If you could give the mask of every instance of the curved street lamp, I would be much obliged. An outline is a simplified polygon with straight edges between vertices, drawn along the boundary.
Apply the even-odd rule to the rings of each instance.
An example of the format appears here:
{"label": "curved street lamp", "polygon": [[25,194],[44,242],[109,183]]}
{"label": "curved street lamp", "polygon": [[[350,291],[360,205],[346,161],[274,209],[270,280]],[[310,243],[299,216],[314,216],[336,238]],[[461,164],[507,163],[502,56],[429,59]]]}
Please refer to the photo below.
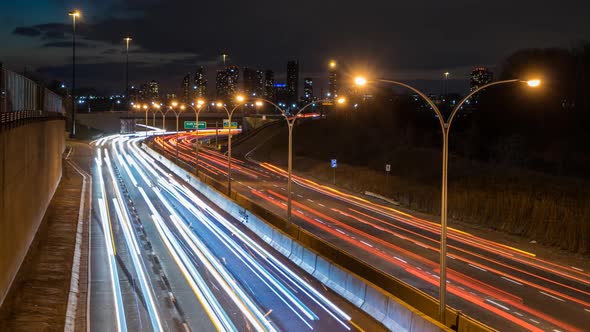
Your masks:
{"label": "curved street lamp", "polygon": [[195,146],[196,146],[195,151],[196,158],[195,167],[195,172],[196,176],[198,176],[199,154],[199,130],[198,126],[199,122],[199,115],[200,113],[204,108],[205,101],[200,99],[198,100],[197,101],[197,106],[196,108],[189,104],[185,105],[195,112],[195,131],[196,135]]}
{"label": "curved street lamp", "polygon": [[231,132],[231,124],[232,116],[235,111],[238,107],[242,105],[245,100],[244,96],[238,95],[236,98],[237,103],[230,111],[223,102],[218,102],[214,105],[219,108],[225,110],[228,116],[229,127],[228,132],[228,169],[227,184],[228,182],[227,191],[227,195],[231,197],[231,155],[232,151],[231,140],[232,137]]}
{"label": "curved street lamp", "polygon": [[[287,219],[288,223],[291,223],[292,215],[292,146],[292,137],[294,125],[299,115],[306,109],[311,106],[315,106],[315,104],[325,102],[333,102],[333,100],[325,99],[317,100],[309,103],[305,105],[296,112],[294,116],[289,116],[286,111],[279,106],[273,102],[263,98],[256,98],[256,106],[262,106],[262,101],[272,105],[279,110],[285,119],[287,123],[288,127],[288,179],[287,190],[288,194],[287,205]],[[340,97],[335,101],[339,104],[343,104],[347,101],[344,97]]]}
{"label": "curved street lamp", "polygon": [[179,121],[179,117],[181,113],[185,110],[185,106],[184,105],[180,105],[175,101],[173,101],[166,112],[164,113],[164,117],[163,117],[165,120],[165,117],[168,112],[172,112],[175,114],[176,120],[176,154],[175,159],[176,157],[176,163],[178,163],[178,155],[179,151],[178,146]]}
{"label": "curved street lamp", "polygon": [[[461,100],[453,109],[447,121],[445,121],[441,112],[432,100],[419,90],[407,84],[398,81],[383,79],[378,79],[377,82],[389,83],[407,88],[417,94],[428,103],[437,115],[441,129],[443,143],[442,160],[442,179],[441,202],[441,226],[440,249],[440,274],[439,278],[440,282],[439,297],[439,319],[441,323],[445,324],[446,301],[446,268],[447,234],[447,189],[448,167],[448,140],[450,128],[452,121],[465,102],[478,92],[489,87],[502,84],[517,83],[525,83],[530,87],[534,88],[540,86],[541,80],[537,79],[527,80],[513,79],[498,81],[486,84],[474,90]],[[355,78],[355,85],[363,86],[368,83],[367,79],[363,77],[359,77]]]}

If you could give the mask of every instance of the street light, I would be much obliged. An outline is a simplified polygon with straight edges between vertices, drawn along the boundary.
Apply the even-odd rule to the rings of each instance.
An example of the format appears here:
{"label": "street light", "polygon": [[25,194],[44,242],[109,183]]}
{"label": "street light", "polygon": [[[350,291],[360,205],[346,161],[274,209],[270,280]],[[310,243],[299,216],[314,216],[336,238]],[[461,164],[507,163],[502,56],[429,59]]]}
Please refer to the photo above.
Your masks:
{"label": "street light", "polygon": [[197,101],[197,106],[196,108],[191,105],[186,105],[195,112],[195,125],[196,123],[195,131],[196,135],[195,146],[196,163],[195,164],[195,175],[198,176],[199,151],[199,115],[200,113],[204,108],[205,101],[200,99],[198,100]]}
{"label": "street light", "polygon": [[[292,217],[292,148],[292,140],[294,124],[301,113],[306,109],[311,106],[315,106],[315,104],[324,102],[329,103],[334,101],[329,99],[317,100],[309,103],[305,105],[296,112],[295,115],[290,117],[287,112],[278,105],[268,100],[263,98],[259,98],[256,102],[256,106],[261,106],[264,102],[268,103],[272,105],[279,110],[287,122],[288,128],[288,163],[287,206],[287,220],[290,224]],[[346,103],[346,98],[341,97],[336,100],[337,104],[342,104]]]}
{"label": "street light", "polygon": [[129,44],[132,40],[133,39],[129,37],[125,37],[123,40],[125,41],[126,45],[126,64],[125,83],[125,97],[128,102],[129,99],[129,94],[128,71],[128,60],[129,48]]}
{"label": "street light", "polygon": [[[525,83],[530,87],[537,87],[541,85],[541,80],[537,79],[526,80],[514,79],[491,82],[480,87],[471,92],[454,107],[447,121],[445,121],[442,114],[434,102],[419,90],[407,84],[397,81],[382,79],[378,79],[377,81],[396,85],[404,87],[412,91],[417,94],[429,104],[436,114],[440,124],[443,142],[442,161],[442,179],[441,202],[441,226],[440,249],[440,274],[439,279],[440,283],[439,294],[439,319],[441,323],[445,324],[446,301],[446,262],[447,240],[447,189],[448,167],[448,144],[450,127],[456,114],[467,100],[480,91],[489,87],[502,84],[515,83]],[[360,82],[366,84],[366,79],[362,77],[357,77],[354,82]]]}
{"label": "street light", "polygon": [[179,104],[175,101],[171,103],[171,105],[166,112],[171,111],[175,114],[176,118],[176,161],[178,164],[178,142],[179,122],[179,117],[182,112],[185,108],[183,104],[178,111],[176,109],[178,105]]}
{"label": "street light", "polygon": [[72,98],[72,107],[71,105],[72,119],[70,137],[75,139],[76,133],[76,127],[75,112],[76,102],[75,91],[76,85],[75,80],[76,76],[75,71],[76,67],[75,63],[76,57],[76,19],[80,17],[81,13],[77,10],[73,10],[67,14],[72,17],[73,30],[72,49],[72,88],[71,92]]}
{"label": "street light", "polygon": [[228,122],[229,126],[228,133],[228,174],[227,183],[228,181],[227,190],[227,195],[231,197],[231,154],[232,150],[231,141],[232,136],[231,132],[231,128],[232,116],[234,112],[238,107],[242,105],[241,103],[245,101],[245,97],[241,95],[236,96],[236,100],[239,103],[230,110],[221,102],[217,102],[216,105],[219,108],[225,110],[228,116]]}

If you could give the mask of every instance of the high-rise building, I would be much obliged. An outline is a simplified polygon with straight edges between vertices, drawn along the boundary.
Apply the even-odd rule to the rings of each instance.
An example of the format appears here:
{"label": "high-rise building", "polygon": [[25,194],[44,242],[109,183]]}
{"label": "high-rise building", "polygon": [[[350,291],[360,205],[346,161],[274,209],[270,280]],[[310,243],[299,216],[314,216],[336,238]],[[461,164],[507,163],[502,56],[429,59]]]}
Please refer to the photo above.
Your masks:
{"label": "high-rise building", "polygon": [[195,71],[194,85],[196,88],[196,97],[199,98],[204,98],[206,97],[207,89],[207,80],[205,76],[205,71],[202,65]]}
{"label": "high-rise building", "polygon": [[191,98],[190,79],[190,73],[186,73],[188,74],[184,76],[182,83],[182,100],[184,103],[188,103],[189,102]]}
{"label": "high-rise building", "polygon": [[228,93],[228,97],[233,98],[238,92],[239,67],[235,66],[230,66],[226,68],[227,84]]}
{"label": "high-rise building", "polygon": [[219,70],[217,71],[216,80],[216,98],[221,99],[225,99],[228,95],[228,89],[227,74],[226,70]]}
{"label": "high-rise building", "polygon": [[[337,97],[338,95],[338,85],[337,87],[338,72],[337,63],[334,61],[330,61],[329,66],[329,71],[328,82],[329,80],[328,96],[327,94],[328,99],[333,99]],[[321,97],[324,98],[324,96]]]}
{"label": "high-rise building", "polygon": [[265,83],[264,72],[261,70],[256,70],[255,81],[255,92],[256,96],[263,97],[265,92]]}
{"label": "high-rise building", "polygon": [[475,67],[471,73],[470,79],[470,83],[471,91],[473,91],[478,88],[493,81],[493,72],[489,71],[487,68],[483,67]]}
{"label": "high-rise building", "polygon": [[232,99],[238,93],[238,88],[239,70],[237,66],[231,66],[222,70],[218,70],[216,78],[216,96],[221,99],[228,100]]}
{"label": "high-rise building", "polygon": [[273,84],[273,91],[274,89],[273,95],[275,96],[274,101],[280,105],[278,106],[289,105],[290,105],[289,101],[290,95],[290,91],[288,85],[284,83],[277,83]]}
{"label": "high-rise building", "polygon": [[141,101],[145,101],[147,100],[149,96],[148,85],[146,84],[141,84],[138,93],[140,102]]}
{"label": "high-rise building", "polygon": [[297,60],[292,60],[287,63],[287,79],[286,81],[288,93],[288,102],[293,103],[297,101],[298,97],[298,87],[299,69],[299,65]]}
{"label": "high-rise building", "polygon": [[275,101],[274,80],[274,72],[271,70],[266,69],[264,77],[264,97],[272,101]]}
{"label": "high-rise building", "polygon": [[255,96],[256,94],[256,75],[257,71],[251,68],[247,67],[245,67],[243,71],[243,92],[248,96]]}
{"label": "high-rise building", "polygon": [[307,103],[311,102],[313,99],[313,79],[308,77],[306,77],[305,79],[304,77],[303,96],[303,101]]}
{"label": "high-rise building", "polygon": [[158,81],[152,80],[149,84],[149,99],[150,97],[151,101],[155,101],[159,100],[159,86],[157,82]]}

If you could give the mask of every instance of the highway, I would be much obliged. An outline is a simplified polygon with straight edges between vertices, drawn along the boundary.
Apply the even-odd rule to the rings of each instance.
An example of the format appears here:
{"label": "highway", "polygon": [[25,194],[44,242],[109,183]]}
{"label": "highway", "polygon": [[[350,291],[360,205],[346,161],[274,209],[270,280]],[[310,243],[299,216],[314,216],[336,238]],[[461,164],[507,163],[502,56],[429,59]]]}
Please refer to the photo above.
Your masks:
{"label": "highway", "polygon": [[256,237],[244,226],[199,194],[187,188],[182,180],[173,176],[138,147],[144,137],[114,135],[94,142],[95,162],[93,169],[95,215],[91,234],[92,246],[90,317],[91,329],[113,331],[301,331],[309,330],[336,331],[382,331],[384,327],[358,309],[329,290]]}
{"label": "highway", "polygon": [[[451,228],[448,240],[448,304],[496,329],[503,331],[581,331],[590,329],[590,273],[574,266],[564,266],[538,258],[531,253]],[[318,183],[295,175],[293,210],[294,222],[342,249],[436,298],[438,294],[438,271],[440,229],[439,225],[366,198],[340,191],[331,186]],[[253,160],[247,152],[232,161],[232,188],[256,201],[269,210],[283,216],[286,210],[286,171],[273,165]],[[154,138],[157,147],[173,155],[178,147],[178,156],[184,162],[194,166],[195,158],[195,133],[181,133],[177,144],[175,135],[165,135]],[[199,169],[220,180],[227,176],[227,157],[217,151],[200,148]],[[201,139],[209,139],[205,134]]]}

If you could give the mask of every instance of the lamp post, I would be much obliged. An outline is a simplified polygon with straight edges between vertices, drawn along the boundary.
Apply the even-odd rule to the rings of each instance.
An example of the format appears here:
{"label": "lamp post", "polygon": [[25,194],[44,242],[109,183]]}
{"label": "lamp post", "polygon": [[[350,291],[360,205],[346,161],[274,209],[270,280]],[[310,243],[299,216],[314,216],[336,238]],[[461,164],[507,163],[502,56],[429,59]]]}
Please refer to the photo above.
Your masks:
{"label": "lamp post", "polygon": [[[442,179],[441,202],[441,225],[440,248],[440,274],[439,279],[440,283],[439,294],[439,319],[441,323],[445,324],[446,301],[446,276],[447,226],[447,197],[448,159],[448,141],[451,123],[456,114],[467,100],[480,91],[489,87],[502,84],[517,83],[525,83],[530,87],[538,87],[541,83],[539,79],[527,80],[513,79],[498,81],[486,84],[478,88],[471,92],[454,107],[448,119],[444,119],[442,114],[433,101],[419,90],[407,84],[398,81],[382,79],[376,81],[396,85],[404,87],[414,92],[427,102],[437,115],[441,129],[443,143],[442,158]],[[362,77],[356,77],[355,83],[361,86],[367,84],[367,80]]]}
{"label": "lamp post", "polygon": [[123,40],[125,41],[126,45],[126,59],[125,78],[125,94],[126,106],[129,99],[129,92],[128,73],[128,62],[129,56],[128,58],[129,52],[129,44],[132,40],[133,39],[129,37],[125,37]]}
{"label": "lamp post", "polygon": [[67,14],[72,17],[73,36],[72,43],[72,88],[71,92],[72,96],[72,104],[71,108],[72,116],[71,128],[70,137],[75,139],[76,133],[76,125],[75,115],[76,104],[75,106],[76,100],[75,91],[76,85],[75,81],[76,75],[75,71],[76,67],[76,62],[75,64],[76,56],[76,19],[80,17],[81,13],[77,10],[73,10]]}
{"label": "lamp post", "polygon": [[[262,98],[258,98],[255,106],[262,106],[262,102],[268,103],[272,105],[279,110],[285,119],[287,123],[288,129],[288,169],[287,198],[287,219],[288,223],[291,223],[292,215],[292,139],[293,129],[296,121],[298,117],[305,109],[318,103],[327,102],[333,102],[334,100],[330,99],[324,99],[311,102],[305,105],[297,111],[294,115],[290,117],[285,110],[284,110],[276,104],[266,99]],[[347,101],[344,97],[340,97],[336,99],[337,104],[343,104]]]}
{"label": "lamp post", "polygon": [[228,176],[227,180],[228,184],[227,189],[227,195],[231,197],[231,154],[232,150],[231,141],[232,136],[231,133],[231,124],[232,116],[234,112],[246,99],[240,95],[236,97],[237,104],[230,110],[221,102],[217,102],[216,105],[219,108],[225,110],[228,116],[229,127],[228,132]]}
{"label": "lamp post", "polygon": [[191,105],[186,105],[190,108],[195,112],[195,125],[196,123],[195,131],[196,135],[195,146],[195,154],[196,158],[195,167],[195,175],[198,176],[199,150],[199,125],[199,115],[200,113],[204,108],[205,101],[200,99],[197,102],[197,108],[196,108]]}
{"label": "lamp post", "polygon": [[[177,112],[176,108],[179,106],[177,102],[172,102],[169,108],[166,112],[171,111],[175,114],[176,118],[176,162],[178,162],[178,151],[179,151],[178,146],[178,142],[179,122],[179,117],[181,113],[185,110],[185,106],[181,104]],[[165,120],[165,115],[164,118]]]}

